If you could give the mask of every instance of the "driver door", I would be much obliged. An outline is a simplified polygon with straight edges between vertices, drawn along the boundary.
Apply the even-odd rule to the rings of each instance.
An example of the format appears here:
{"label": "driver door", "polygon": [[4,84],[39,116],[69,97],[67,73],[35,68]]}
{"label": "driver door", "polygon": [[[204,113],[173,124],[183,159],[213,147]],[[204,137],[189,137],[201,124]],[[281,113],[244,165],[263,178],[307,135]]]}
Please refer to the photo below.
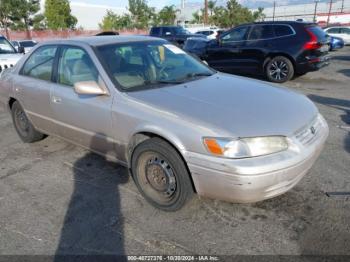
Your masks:
{"label": "driver door", "polygon": [[58,131],[60,136],[74,143],[90,149],[104,155],[110,155],[116,159],[112,131],[111,110],[113,98],[112,93],[105,95],[81,95],[76,93],[74,89],[74,84],[83,81],[93,81],[103,85],[103,83],[96,66],[89,53],[85,50],[79,47],[71,46],[65,46],[60,49],[56,81],[52,89],[51,96],[51,102],[53,111],[59,127]]}
{"label": "driver door", "polygon": [[207,50],[205,59],[209,65],[220,71],[229,72],[233,72],[239,70],[243,62],[244,64],[244,59],[242,51],[246,43],[246,40],[250,26],[241,26],[230,31],[222,35],[219,40],[216,44],[208,47]]}

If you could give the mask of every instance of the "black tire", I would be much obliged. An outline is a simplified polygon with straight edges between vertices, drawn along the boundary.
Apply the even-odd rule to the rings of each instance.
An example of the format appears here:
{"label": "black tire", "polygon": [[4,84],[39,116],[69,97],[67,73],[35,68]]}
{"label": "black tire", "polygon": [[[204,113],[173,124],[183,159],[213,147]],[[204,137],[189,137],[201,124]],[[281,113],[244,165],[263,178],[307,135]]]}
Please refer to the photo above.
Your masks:
{"label": "black tire", "polygon": [[35,129],[26,115],[22,107],[19,102],[15,101],[12,105],[11,109],[11,113],[14,126],[19,136],[24,143],[32,143],[38,141],[39,141],[45,138],[45,135]]}
{"label": "black tire", "polygon": [[294,74],[294,67],[292,63],[287,57],[281,56],[277,56],[273,58],[267,63],[265,70],[265,74],[267,78],[270,82],[279,83],[283,83],[288,81],[293,78]]}
{"label": "black tire", "polygon": [[194,193],[188,170],[183,160],[176,150],[171,145],[159,138],[152,138],[143,142],[136,147],[132,156],[132,175],[136,185],[143,196],[150,204],[159,209],[166,211],[175,211],[181,209],[192,197]]}

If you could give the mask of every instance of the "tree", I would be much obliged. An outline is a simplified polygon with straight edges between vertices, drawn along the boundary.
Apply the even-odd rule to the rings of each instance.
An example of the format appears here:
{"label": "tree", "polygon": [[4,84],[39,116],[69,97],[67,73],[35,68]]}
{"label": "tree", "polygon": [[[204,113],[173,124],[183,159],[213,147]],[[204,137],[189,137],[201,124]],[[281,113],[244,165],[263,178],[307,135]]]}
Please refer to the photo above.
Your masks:
{"label": "tree", "polygon": [[46,19],[48,28],[53,30],[74,29],[77,23],[77,18],[71,14],[71,10],[69,1],[67,0],[46,0],[45,3],[45,10],[44,14]]}
{"label": "tree", "polygon": [[176,13],[180,10],[175,9],[175,6],[173,5],[169,6],[164,6],[160,11],[158,14],[158,20],[157,24],[168,25],[172,25],[175,23],[176,15]]}
{"label": "tree", "polygon": [[111,10],[107,10],[107,14],[104,17],[102,21],[99,25],[100,29],[101,29],[105,31],[110,31],[119,30],[125,28],[131,28],[132,26],[132,21],[130,15],[126,14],[119,16],[121,15],[118,15],[112,11]]}
{"label": "tree", "polygon": [[235,0],[227,0],[226,8],[222,7],[214,7],[214,13],[212,17],[212,21],[217,25],[224,28],[229,28],[240,24],[254,22],[254,21],[263,17],[263,9],[259,7],[258,11],[254,12],[254,13],[247,8],[241,5]]}
{"label": "tree", "polygon": [[12,22],[11,21],[11,15],[14,8],[13,3],[11,0],[0,0],[0,27],[4,28],[6,35],[7,38],[9,38],[9,33],[8,29]]}
{"label": "tree", "polygon": [[258,10],[253,13],[254,20],[257,21],[263,21],[266,17],[266,15],[264,13],[264,8],[260,7],[259,6]]}
{"label": "tree", "polygon": [[131,18],[133,22],[133,26],[138,29],[144,29],[151,25],[153,20],[155,20],[156,16],[155,9],[148,6],[146,0],[129,0],[129,7],[128,9],[131,15]]}
{"label": "tree", "polygon": [[192,16],[193,18],[191,22],[197,24],[201,23],[203,19],[202,20],[203,16],[199,11],[197,11],[193,13]]}
{"label": "tree", "polygon": [[210,17],[212,16],[216,5],[216,1],[209,0],[208,3],[208,8]]}
{"label": "tree", "polygon": [[29,39],[31,38],[30,31],[30,27],[34,25],[34,23],[39,24],[40,24],[43,19],[43,16],[39,14],[38,13],[40,9],[40,0],[12,0],[13,9],[12,14],[12,19],[13,23],[11,26],[12,29],[19,30],[25,30],[27,38]]}

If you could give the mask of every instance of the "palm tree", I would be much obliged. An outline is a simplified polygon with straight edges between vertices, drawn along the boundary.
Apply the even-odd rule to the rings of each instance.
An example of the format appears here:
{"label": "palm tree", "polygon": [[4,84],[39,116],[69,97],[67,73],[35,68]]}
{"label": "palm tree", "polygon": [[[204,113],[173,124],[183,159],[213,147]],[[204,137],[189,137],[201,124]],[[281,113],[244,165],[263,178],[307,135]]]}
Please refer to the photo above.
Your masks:
{"label": "palm tree", "polygon": [[163,25],[170,25],[174,24],[176,17],[177,12],[179,12],[179,10],[174,8],[176,7],[173,5],[170,6],[164,6],[159,13],[159,19]]}
{"label": "palm tree", "polygon": [[210,17],[211,16],[213,15],[213,11],[214,11],[216,5],[216,1],[209,0],[208,3],[208,9],[210,13]]}

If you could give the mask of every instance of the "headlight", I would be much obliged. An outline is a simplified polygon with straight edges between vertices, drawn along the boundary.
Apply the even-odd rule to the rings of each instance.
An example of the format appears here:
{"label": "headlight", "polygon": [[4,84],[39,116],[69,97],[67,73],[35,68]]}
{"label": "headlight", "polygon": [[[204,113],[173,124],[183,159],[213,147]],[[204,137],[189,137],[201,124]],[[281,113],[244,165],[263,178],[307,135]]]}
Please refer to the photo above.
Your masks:
{"label": "headlight", "polygon": [[286,150],[288,149],[288,142],[286,137],[280,136],[272,136],[270,137],[263,137],[243,138],[235,140],[226,139],[222,138],[204,138],[203,140],[206,147],[208,151],[214,155],[230,158],[245,158],[266,155]]}

